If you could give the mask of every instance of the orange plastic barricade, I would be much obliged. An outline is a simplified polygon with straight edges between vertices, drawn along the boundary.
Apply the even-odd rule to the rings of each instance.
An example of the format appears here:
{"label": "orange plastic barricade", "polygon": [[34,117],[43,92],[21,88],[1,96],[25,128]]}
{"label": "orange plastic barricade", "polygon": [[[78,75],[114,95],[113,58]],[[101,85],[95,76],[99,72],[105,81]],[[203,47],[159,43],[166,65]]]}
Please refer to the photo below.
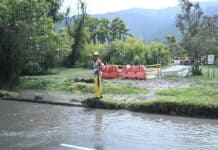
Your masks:
{"label": "orange plastic barricade", "polygon": [[102,71],[102,78],[106,79],[110,79],[111,78],[112,79],[119,78],[119,70],[117,65],[107,65],[109,66],[105,66],[105,67]]}
{"label": "orange plastic barricade", "polygon": [[139,66],[137,67],[139,67],[136,73],[137,79],[146,79],[146,75],[147,75],[145,66],[141,65]]}
{"label": "orange plastic barricade", "polygon": [[141,65],[137,66],[124,65],[122,69],[122,78],[127,79],[146,79],[146,70],[145,66]]}
{"label": "orange plastic barricade", "polygon": [[134,78],[132,77],[133,73],[133,67],[129,65],[124,65],[122,69],[122,77],[123,79]]}

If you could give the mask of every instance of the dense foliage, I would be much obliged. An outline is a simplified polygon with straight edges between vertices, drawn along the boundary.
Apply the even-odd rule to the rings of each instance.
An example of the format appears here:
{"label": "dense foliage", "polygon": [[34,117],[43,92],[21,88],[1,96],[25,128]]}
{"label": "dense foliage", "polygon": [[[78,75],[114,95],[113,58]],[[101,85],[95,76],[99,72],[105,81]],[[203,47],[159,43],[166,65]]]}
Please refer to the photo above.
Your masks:
{"label": "dense foliage", "polygon": [[213,54],[218,55],[218,16],[203,16],[203,13],[198,3],[193,4],[187,0],[180,0],[181,12],[177,17],[177,26],[183,36],[183,40],[180,46],[173,35],[166,36],[166,43],[153,43],[145,44],[142,40],[134,38],[129,31],[124,21],[119,16],[112,19],[104,18],[95,18],[86,14],[86,7],[84,2],[78,1],[79,6],[78,10],[79,14],[73,17],[65,18],[67,27],[56,33],[55,27],[58,21],[63,20],[64,14],[59,12],[63,0],[47,0],[43,1],[39,0],[0,0],[0,66],[1,70],[0,75],[0,83],[16,80],[19,75],[36,75],[46,73],[49,68],[59,65],[63,65],[63,62],[70,67],[80,66],[85,67],[91,67],[92,63],[92,53],[95,49],[100,52],[100,57],[105,64],[115,64],[122,65],[129,64],[133,65],[142,64],[146,65],[160,63],[166,66],[170,60],[177,56],[181,56],[188,55],[195,60],[193,71],[197,74],[201,74],[199,67],[198,61],[200,57],[209,54]]}
{"label": "dense foliage", "polygon": [[105,64],[113,64],[124,65],[131,64],[129,65],[145,64],[143,65],[155,64],[160,63],[167,66],[168,62],[169,51],[168,47],[163,44],[158,43],[144,44],[142,40],[137,40],[133,38],[129,38],[125,41],[121,40],[116,40],[110,43],[100,44],[102,43],[94,44],[93,43],[85,45],[84,49],[82,52],[82,61],[81,65],[87,67],[91,67],[92,63],[92,50],[96,50],[100,52],[100,59],[101,57]]}
{"label": "dense foliage", "polygon": [[[75,17],[66,19],[66,22],[69,34],[74,40],[71,47],[72,49],[70,54],[66,63],[67,66],[78,66],[78,64],[84,63],[82,59],[81,60],[82,55],[82,51],[84,51],[84,46],[87,44],[92,44],[90,43],[97,44],[102,43],[106,44],[111,43],[116,40],[120,40],[124,41],[128,39],[131,35],[125,25],[124,21],[117,17],[110,21],[110,20],[106,18],[102,18],[100,19],[89,16],[83,11],[81,12],[83,13]],[[71,28],[71,23],[73,20],[74,24]],[[85,8],[81,8],[82,10]]]}
{"label": "dense foliage", "polygon": [[183,36],[182,46],[186,49],[189,55],[193,60],[194,61],[192,69],[193,71],[193,75],[201,75],[202,73],[199,67],[199,60],[202,56],[210,54],[217,54],[218,52],[217,41],[218,43],[218,19],[217,15],[213,16],[203,16],[203,12],[199,4],[199,3],[194,4],[192,3],[188,0],[180,0],[181,12],[181,13],[177,15],[176,25],[181,32]]}
{"label": "dense foliage", "polygon": [[184,57],[188,55],[186,51],[181,47],[176,39],[177,38],[173,35],[169,35],[167,36],[166,37],[166,41],[165,43],[168,47],[170,51],[170,58],[173,59],[177,58],[178,57],[182,57],[182,56]]}
{"label": "dense foliage", "polygon": [[70,66],[82,66],[89,67],[92,63],[92,57],[91,55],[93,50],[99,50],[103,61],[107,64],[151,64],[158,63],[167,64],[169,51],[167,47],[162,44],[158,44],[152,43],[146,46],[141,40],[137,40],[133,38],[126,27],[124,21],[117,17],[111,20],[105,18],[99,19],[88,16],[85,11],[85,4],[80,1],[81,6],[79,15],[74,17],[74,24],[58,33],[55,32],[55,23],[64,16],[58,12],[63,0],[45,0],[47,1],[31,0],[27,1],[23,0],[7,0],[9,1],[0,0],[0,55],[0,62],[1,72],[0,77],[1,81],[15,81],[20,74],[35,75],[44,73],[51,67],[62,64],[63,60]]}
{"label": "dense foliage", "polygon": [[37,71],[34,73],[45,71],[50,67],[54,66],[56,61],[55,60],[62,55],[66,49],[69,49],[68,46],[69,39],[67,34],[63,33],[57,35],[54,31],[55,25],[53,18],[57,17],[56,11],[51,9],[52,5],[54,1],[49,0],[45,1],[35,0],[6,0],[0,0],[0,65],[1,70],[0,77],[1,81],[11,81],[15,80],[20,73],[26,73],[26,66],[28,66],[28,69],[37,68]]}

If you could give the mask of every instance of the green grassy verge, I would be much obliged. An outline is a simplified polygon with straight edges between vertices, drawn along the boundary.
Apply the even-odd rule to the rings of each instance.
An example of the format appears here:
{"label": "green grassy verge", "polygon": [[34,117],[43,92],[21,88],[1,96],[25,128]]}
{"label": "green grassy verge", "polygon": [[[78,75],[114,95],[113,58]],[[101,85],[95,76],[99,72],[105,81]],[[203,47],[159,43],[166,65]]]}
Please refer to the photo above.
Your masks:
{"label": "green grassy verge", "polygon": [[6,96],[13,97],[17,97],[18,95],[18,93],[4,90],[0,90],[0,97],[5,97]]}
{"label": "green grassy verge", "polygon": [[175,72],[170,76],[162,77],[165,79],[180,81],[189,82],[187,83],[192,83],[194,85],[200,85],[205,86],[216,87],[217,89],[218,85],[218,67],[213,68],[209,68],[209,72],[208,70],[208,66],[201,66],[202,71],[203,75],[197,76],[193,76],[182,78],[178,78],[177,76],[177,72]]}
{"label": "green grassy verge", "polygon": [[153,101],[132,101],[120,100],[102,99],[98,99],[92,98],[88,99],[83,102],[85,104],[89,107],[93,107],[111,109],[125,109],[133,111],[142,112],[154,113],[174,115],[190,116],[201,117],[218,118],[218,99],[217,101],[218,93],[218,89],[210,88],[208,87],[203,89],[202,87],[189,87],[191,88],[186,88],[170,89],[158,91],[157,94],[161,96],[162,97],[158,99]]}
{"label": "green grassy verge", "polygon": [[200,87],[179,88],[169,89],[157,91],[156,94],[162,96],[161,101],[170,102],[174,102],[182,104],[202,105],[207,106],[218,106],[218,98],[217,100],[218,94],[218,88],[204,87],[198,86]]}
{"label": "green grassy verge", "polygon": [[[218,93],[218,71],[216,67],[215,72],[215,77],[207,77],[207,67],[203,67],[203,76],[193,76],[185,78],[172,77],[167,79],[177,80],[192,83],[196,85],[188,88],[178,88],[162,90],[156,92],[157,95],[161,95],[159,99],[151,101],[139,101],[137,100],[133,101],[108,99],[104,98],[99,100],[92,98],[85,100],[83,103],[90,107],[104,108],[109,109],[125,109],[134,111],[154,113],[167,114],[176,115],[204,117],[218,118],[218,99],[217,101]],[[81,69],[73,69],[57,68],[50,71],[57,74],[42,76],[29,76],[21,77],[19,86],[23,88],[47,90],[64,91],[72,92],[93,93],[93,84],[77,82],[74,81],[75,78],[91,78],[91,70]],[[146,94],[149,90],[129,85],[125,85],[117,83],[107,82],[107,80],[104,80],[103,85],[103,92],[110,94]]]}
{"label": "green grassy verge", "polygon": [[[94,91],[94,84],[90,83],[75,82],[74,79],[77,78],[91,78],[91,70],[77,68],[75,69],[57,68],[53,70],[50,71],[57,74],[38,76],[28,76],[20,77],[19,82],[19,87],[27,89],[38,89],[42,90],[61,91],[72,92],[93,93]],[[133,86],[128,85],[124,85],[116,83],[112,83],[108,82],[105,80],[103,83],[103,93],[114,94],[139,94],[143,93],[144,94],[148,93],[148,90]]]}
{"label": "green grassy verge", "polygon": [[[189,78],[186,79],[189,81],[193,81],[195,83],[205,86],[215,87],[218,88],[218,67],[214,68],[210,68],[208,72],[208,67],[206,66],[202,66],[204,67],[201,67],[203,75],[201,76],[192,76]],[[208,74],[209,71],[209,76]],[[213,75],[214,72],[214,77]]]}

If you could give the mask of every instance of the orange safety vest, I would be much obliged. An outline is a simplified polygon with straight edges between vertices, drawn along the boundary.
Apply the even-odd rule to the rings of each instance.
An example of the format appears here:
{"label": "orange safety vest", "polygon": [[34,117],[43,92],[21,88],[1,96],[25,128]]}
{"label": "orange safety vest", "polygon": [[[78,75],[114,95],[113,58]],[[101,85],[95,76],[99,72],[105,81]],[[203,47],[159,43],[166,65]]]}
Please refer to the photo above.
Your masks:
{"label": "orange safety vest", "polygon": [[100,70],[101,72],[104,68],[104,63],[99,59],[97,59],[93,64],[94,74],[97,75],[98,75]]}

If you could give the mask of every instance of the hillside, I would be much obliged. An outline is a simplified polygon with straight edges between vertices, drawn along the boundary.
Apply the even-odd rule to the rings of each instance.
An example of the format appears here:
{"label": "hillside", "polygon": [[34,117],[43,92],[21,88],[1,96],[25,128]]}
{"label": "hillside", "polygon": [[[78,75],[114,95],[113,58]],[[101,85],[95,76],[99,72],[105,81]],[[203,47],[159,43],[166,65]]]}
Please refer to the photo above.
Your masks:
{"label": "hillside", "polygon": [[[177,28],[176,27],[176,15],[180,13],[180,7],[168,7],[170,8],[156,10],[152,9],[133,8],[131,9],[119,11],[111,13],[101,14],[91,15],[98,18],[107,18],[112,19],[116,17],[119,17],[126,22],[127,27],[133,35],[137,38],[142,38],[145,42],[156,41],[163,41],[167,35],[172,34],[176,36],[179,41],[181,39],[181,35]],[[209,2],[201,2],[200,5],[205,15],[213,15],[217,14],[218,16],[218,0],[217,1]],[[59,24],[57,28],[59,30],[65,26],[64,21]]]}
{"label": "hillside", "polygon": [[[180,13],[180,8],[178,7],[171,7],[169,8],[157,10],[147,9],[135,8],[116,12],[103,14],[94,15],[95,17],[100,18],[106,17],[107,18],[112,19],[117,16],[124,20],[128,28],[133,35],[138,38],[142,38],[145,42],[154,41],[161,41],[166,38],[164,37],[167,35],[171,34],[176,35],[178,39],[181,39],[181,35],[179,31],[177,30],[176,25],[176,15]],[[201,3],[200,3],[205,15],[211,15],[218,14],[218,1],[213,2]]]}

